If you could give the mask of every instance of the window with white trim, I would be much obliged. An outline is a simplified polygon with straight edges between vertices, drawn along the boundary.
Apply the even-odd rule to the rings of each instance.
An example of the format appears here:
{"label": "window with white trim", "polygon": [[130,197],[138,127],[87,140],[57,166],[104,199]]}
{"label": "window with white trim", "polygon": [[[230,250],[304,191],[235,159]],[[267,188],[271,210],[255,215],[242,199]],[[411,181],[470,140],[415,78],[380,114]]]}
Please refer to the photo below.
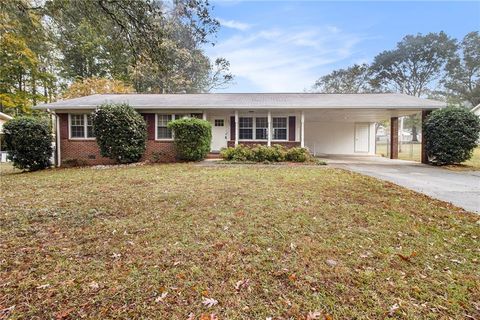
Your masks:
{"label": "window with white trim", "polygon": [[93,129],[93,123],[91,114],[70,114],[70,138],[74,139],[78,139],[93,138],[95,137]]}
{"label": "window with white trim", "polygon": [[168,128],[168,123],[172,121],[174,116],[175,115],[167,114],[158,114],[157,117],[157,139],[172,139],[173,135],[172,134],[172,130]]}
{"label": "window with white trim", "polygon": [[268,138],[268,118],[266,117],[259,117],[255,118],[255,139],[258,140],[267,140]]}
{"label": "window with white trim", "polygon": [[187,115],[173,114],[157,114],[157,139],[161,140],[162,139],[173,139],[173,135],[172,130],[168,128],[168,123],[174,120],[180,119],[183,118],[188,117]]}
{"label": "window with white trim", "polygon": [[273,140],[287,140],[287,118],[285,117],[274,117],[272,118],[273,136]]}
{"label": "window with white trim", "polygon": [[252,140],[253,138],[253,118],[251,117],[240,117],[239,120],[239,139],[244,140]]}

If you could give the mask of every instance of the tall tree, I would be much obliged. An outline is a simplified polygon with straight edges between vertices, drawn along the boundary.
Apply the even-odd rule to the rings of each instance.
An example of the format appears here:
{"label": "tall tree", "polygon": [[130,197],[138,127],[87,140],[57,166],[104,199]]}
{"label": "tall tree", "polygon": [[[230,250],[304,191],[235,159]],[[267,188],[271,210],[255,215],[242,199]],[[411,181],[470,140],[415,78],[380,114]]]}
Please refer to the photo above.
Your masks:
{"label": "tall tree", "polygon": [[50,48],[50,44],[42,24],[42,15],[36,11],[29,11],[29,2],[25,0],[11,0],[0,3],[0,110],[7,113],[13,114],[30,113],[32,105],[38,102],[51,100],[56,93],[56,80],[53,74],[54,59]]}
{"label": "tall tree", "polygon": [[462,100],[467,101],[473,106],[480,104],[480,33],[477,31],[469,33],[465,36],[460,44],[459,49],[455,58],[449,61],[446,66],[446,73],[445,77],[442,81],[447,89]]}
{"label": "tall tree", "polygon": [[[430,89],[441,76],[445,65],[454,57],[457,46],[456,40],[449,37],[443,32],[438,33],[430,33],[426,35],[407,35],[398,43],[395,49],[382,52],[375,57],[372,66],[372,70],[377,81],[395,91],[415,96],[422,96]],[[409,117],[405,123],[412,128],[412,133],[413,141],[418,141],[417,133],[417,129],[420,124],[420,119],[417,114]]]}
{"label": "tall tree", "polygon": [[134,89],[120,80],[113,80],[105,78],[99,78],[93,77],[91,78],[86,78],[82,80],[78,80],[68,87],[62,94],[62,98],[67,99],[75,98],[85,96],[96,94],[117,93],[129,93],[134,92]]}
{"label": "tall tree", "polygon": [[383,91],[379,82],[373,79],[370,67],[366,64],[362,64],[360,65],[356,64],[351,67],[344,69],[333,70],[331,73],[321,77],[317,80],[313,86],[312,90],[323,93],[366,93],[379,92]]}
{"label": "tall tree", "polygon": [[454,57],[455,51],[457,47],[456,40],[451,38],[443,32],[438,33],[430,33],[426,35],[407,35],[398,43],[395,49],[382,52],[375,57],[372,67],[376,80],[390,87],[395,91],[415,96],[421,96],[428,87],[441,77],[443,69],[447,62]]}

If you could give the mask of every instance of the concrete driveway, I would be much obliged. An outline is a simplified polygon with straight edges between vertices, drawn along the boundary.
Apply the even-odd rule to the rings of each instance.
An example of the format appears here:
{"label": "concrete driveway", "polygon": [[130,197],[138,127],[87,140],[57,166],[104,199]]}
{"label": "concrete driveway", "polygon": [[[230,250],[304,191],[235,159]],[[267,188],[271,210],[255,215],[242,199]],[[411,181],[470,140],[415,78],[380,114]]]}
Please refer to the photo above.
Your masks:
{"label": "concrete driveway", "polygon": [[421,164],[416,162],[400,160],[392,160],[380,157],[370,156],[332,156],[325,158],[328,164],[334,167],[342,168],[377,178],[391,182],[415,191],[423,193],[433,198],[448,202],[472,212],[480,213],[480,171],[452,171],[442,168]]}

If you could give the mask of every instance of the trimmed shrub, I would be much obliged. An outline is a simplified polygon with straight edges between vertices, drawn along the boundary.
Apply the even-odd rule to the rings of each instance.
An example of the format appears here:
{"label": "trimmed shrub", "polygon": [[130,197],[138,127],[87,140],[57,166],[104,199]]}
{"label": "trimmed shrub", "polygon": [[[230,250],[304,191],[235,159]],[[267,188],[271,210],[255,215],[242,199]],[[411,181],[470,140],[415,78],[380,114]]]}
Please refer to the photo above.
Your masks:
{"label": "trimmed shrub", "polygon": [[220,156],[227,161],[238,161],[243,162],[247,161],[258,162],[282,162],[286,161],[297,162],[307,162],[314,161],[314,157],[309,152],[306,148],[301,148],[297,147],[288,149],[280,145],[274,145],[270,147],[263,145],[254,145],[250,147],[243,145],[239,145],[236,147],[230,147],[222,150]]}
{"label": "trimmed shrub", "polygon": [[306,148],[296,147],[287,150],[286,156],[286,160],[288,161],[295,162],[302,162],[313,161],[314,158]]}
{"label": "trimmed shrub", "polygon": [[433,111],[425,122],[423,127],[423,131],[426,141],[425,147],[430,161],[436,165],[444,165],[460,163],[471,158],[473,154],[473,149],[477,146],[480,130],[480,121],[478,117],[471,112],[463,108],[452,107]]}
{"label": "trimmed shrub", "polygon": [[127,104],[104,104],[99,107],[93,115],[93,127],[99,149],[102,156],[111,158],[119,163],[130,163],[139,161],[145,151],[147,135],[146,122],[140,114]]}
{"label": "trimmed shrub", "polygon": [[6,122],[3,126],[5,137],[5,145],[8,152],[7,158],[13,162],[14,167],[24,170],[33,171],[44,169],[51,166],[52,148],[52,138],[51,127],[48,119],[44,118],[24,117],[17,117]]}
{"label": "trimmed shrub", "polygon": [[187,161],[199,161],[204,159],[210,151],[211,141],[212,137],[211,130],[211,124],[207,121],[194,118],[183,118],[171,122],[167,125],[173,132],[176,151],[179,159]]}

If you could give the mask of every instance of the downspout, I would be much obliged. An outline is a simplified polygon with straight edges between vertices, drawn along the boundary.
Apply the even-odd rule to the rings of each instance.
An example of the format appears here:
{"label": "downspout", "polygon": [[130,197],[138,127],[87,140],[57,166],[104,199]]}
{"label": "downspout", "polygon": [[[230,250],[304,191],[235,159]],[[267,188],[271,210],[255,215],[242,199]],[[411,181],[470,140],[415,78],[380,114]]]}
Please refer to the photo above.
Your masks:
{"label": "downspout", "polygon": [[56,120],[56,155],[57,157],[56,166],[59,167],[61,166],[61,156],[60,137],[60,119],[58,115],[54,112],[54,113]]}

